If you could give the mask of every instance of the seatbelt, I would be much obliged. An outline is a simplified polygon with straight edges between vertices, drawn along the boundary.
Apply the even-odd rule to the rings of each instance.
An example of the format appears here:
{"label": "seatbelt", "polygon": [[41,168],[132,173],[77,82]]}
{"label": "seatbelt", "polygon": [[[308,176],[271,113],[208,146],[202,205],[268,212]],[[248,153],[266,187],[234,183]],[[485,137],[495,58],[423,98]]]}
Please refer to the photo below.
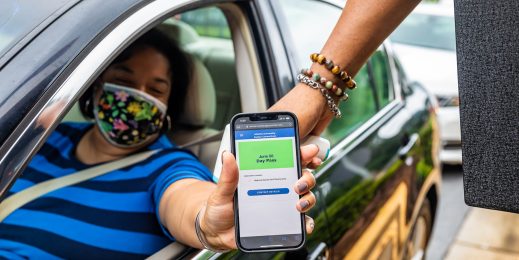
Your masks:
{"label": "seatbelt", "polygon": [[[0,203],[0,223],[8,216],[17,209],[39,197],[58,189],[76,184],[87,180],[92,179],[110,172],[145,160],[160,150],[147,151],[136,154],[114,161],[95,166],[75,173],[45,181],[26,189],[12,195],[7,198]],[[224,132],[222,131],[202,139],[193,141],[177,147],[182,148],[187,148],[196,145],[220,140]]]}
{"label": "seatbelt", "polygon": [[224,133],[224,131],[218,131],[218,132],[212,135],[210,135],[201,139],[192,141],[182,145],[177,146],[180,148],[188,148],[196,145],[208,143],[216,141],[220,141]]}
{"label": "seatbelt", "polygon": [[103,175],[107,173],[144,160],[161,150],[154,150],[139,153],[111,162],[92,167],[66,176],[45,181],[26,189],[12,195],[7,198],[0,203],[0,222],[1,222],[14,211],[33,200],[39,197],[55,190]]}

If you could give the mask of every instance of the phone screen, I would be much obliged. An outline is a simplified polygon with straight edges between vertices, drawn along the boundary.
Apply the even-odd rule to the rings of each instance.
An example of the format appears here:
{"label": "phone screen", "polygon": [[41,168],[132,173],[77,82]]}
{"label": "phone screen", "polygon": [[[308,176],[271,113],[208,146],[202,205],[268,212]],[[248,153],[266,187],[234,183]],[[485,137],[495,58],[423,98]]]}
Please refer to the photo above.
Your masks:
{"label": "phone screen", "polygon": [[288,114],[277,114],[269,120],[255,120],[250,117],[239,117],[234,121],[234,149],[239,169],[239,180],[237,194],[239,243],[242,248],[249,250],[260,249],[287,248],[300,246],[303,241],[303,222],[301,213],[296,210],[296,204],[299,198],[293,187],[299,177],[299,159],[296,123],[293,117]]}

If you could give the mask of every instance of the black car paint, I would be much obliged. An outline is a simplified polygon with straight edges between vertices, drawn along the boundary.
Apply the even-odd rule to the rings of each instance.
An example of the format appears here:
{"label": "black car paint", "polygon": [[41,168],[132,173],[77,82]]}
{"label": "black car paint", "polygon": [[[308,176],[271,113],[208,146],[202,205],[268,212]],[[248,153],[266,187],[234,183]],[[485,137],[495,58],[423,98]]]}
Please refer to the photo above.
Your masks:
{"label": "black car paint", "polygon": [[[410,192],[407,197],[409,207],[406,211],[406,221],[411,222],[413,209],[419,208],[422,202],[417,200],[417,194],[423,190],[422,185],[430,172],[417,172],[417,163],[435,168],[431,144],[424,140],[433,140],[432,126],[435,122],[430,98],[424,90],[414,85],[402,86],[405,91],[402,102],[381,118],[355,142],[346,146],[323,166],[324,171],[319,172],[318,186],[315,190],[319,205],[308,213],[317,220],[316,234],[309,236],[305,250],[284,256],[300,257],[312,252],[324,241],[333,257],[342,257],[352,246],[366,227],[354,228],[359,223],[369,223],[395,185],[397,179],[405,182]],[[26,145],[13,153],[21,157],[0,163],[0,191],[4,192],[15,175],[19,174],[28,160],[42,143],[38,136],[27,136],[21,132],[57,89],[75,66],[107,32],[131,13],[149,2],[135,0],[113,1],[81,1],[50,25],[23,48],[0,70],[0,86],[12,86],[13,92],[8,100],[0,103],[0,124],[2,128],[0,135],[0,154],[10,149],[17,138],[22,137]],[[294,85],[295,68],[290,53],[290,42],[283,41],[279,28],[281,20],[273,9],[273,1],[239,1],[238,4],[249,17],[260,59],[268,99],[271,105]],[[408,154],[414,158],[411,166],[405,164],[404,158],[398,158],[398,153],[414,133],[418,133],[420,142]],[[346,166],[352,161],[369,172],[369,176],[360,177],[355,171]],[[381,137],[379,133],[384,131],[384,127],[399,128],[394,135]],[[352,204],[342,203],[340,199],[347,196],[360,197]],[[436,205],[434,187],[426,187],[432,189],[425,192]],[[234,250],[228,257],[250,257]],[[330,183],[332,188],[329,192],[322,188],[324,183]],[[15,163],[19,172],[6,172]],[[255,254],[254,258],[274,257],[274,255]],[[354,194],[359,191],[370,190],[372,194]],[[46,129],[32,129],[37,133]],[[336,222],[347,224],[335,226]],[[370,189],[355,188],[370,186]],[[335,205],[338,210],[330,210]]]}

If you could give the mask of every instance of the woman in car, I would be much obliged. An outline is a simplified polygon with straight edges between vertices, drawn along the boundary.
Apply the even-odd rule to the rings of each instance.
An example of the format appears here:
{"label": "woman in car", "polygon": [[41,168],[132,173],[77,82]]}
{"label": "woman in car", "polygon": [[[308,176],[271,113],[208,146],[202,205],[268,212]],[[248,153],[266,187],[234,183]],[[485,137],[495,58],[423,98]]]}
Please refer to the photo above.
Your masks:
{"label": "woman in car", "polygon": [[[150,255],[176,240],[193,247],[203,248],[195,231],[195,219],[199,220],[200,232],[209,248],[216,250],[236,249],[234,237],[233,195],[237,185],[238,171],[233,155],[227,152],[222,153],[223,168],[218,184],[212,182],[212,174],[188,151],[176,148],[163,133],[173,127],[175,120],[182,112],[190,76],[189,59],[159,31],[151,30],[127,48],[100,76],[80,100],[80,106],[84,115],[93,119],[95,123],[62,123],[51,135],[10,191],[9,196],[45,181],[67,175],[146,150],[160,150],[146,160],[110,172],[98,177],[56,190],[37,198],[11,213],[0,225],[0,258],[16,259],[21,258],[143,258]],[[294,187],[297,193],[304,195],[296,206],[299,211],[305,212],[315,205],[315,198],[309,190],[316,184],[313,176],[305,170],[302,177]],[[314,145],[301,148],[303,164],[318,163],[314,157],[318,151]],[[313,220],[307,219],[307,233],[313,230]]]}

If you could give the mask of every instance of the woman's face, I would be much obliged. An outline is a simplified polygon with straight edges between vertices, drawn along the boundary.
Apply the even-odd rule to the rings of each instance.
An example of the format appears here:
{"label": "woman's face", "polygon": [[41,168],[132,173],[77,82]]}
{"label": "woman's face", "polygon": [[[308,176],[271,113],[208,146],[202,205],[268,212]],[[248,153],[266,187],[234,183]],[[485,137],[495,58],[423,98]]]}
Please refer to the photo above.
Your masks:
{"label": "woman's face", "polygon": [[[168,60],[162,53],[151,47],[142,47],[134,50],[131,56],[124,61],[110,65],[101,76],[99,84],[110,83],[130,88],[144,92],[154,97],[161,102],[167,107],[169,97],[171,93],[171,80],[170,65]],[[97,137],[102,138],[102,136],[112,144],[116,143],[121,145],[120,148],[126,148],[135,149],[146,145],[160,135],[157,131],[161,123],[154,117],[160,117],[161,115],[148,106],[144,109],[145,104],[137,104],[139,109],[127,107],[128,111],[112,110],[121,105],[117,104],[118,105],[111,108],[112,112],[107,114],[104,107],[97,114]],[[104,88],[98,87],[95,91],[95,99],[98,100],[102,97]],[[103,97],[103,101],[109,100],[114,96],[106,96],[106,100]],[[134,145],[133,147],[126,147]]]}
{"label": "woman's face", "polygon": [[151,47],[143,47],[135,50],[132,56],[128,59],[122,62],[111,65],[102,76],[103,81],[136,89],[145,92],[161,101],[166,105],[168,104],[168,100],[171,92],[171,80],[170,65],[168,60],[162,53]]}

